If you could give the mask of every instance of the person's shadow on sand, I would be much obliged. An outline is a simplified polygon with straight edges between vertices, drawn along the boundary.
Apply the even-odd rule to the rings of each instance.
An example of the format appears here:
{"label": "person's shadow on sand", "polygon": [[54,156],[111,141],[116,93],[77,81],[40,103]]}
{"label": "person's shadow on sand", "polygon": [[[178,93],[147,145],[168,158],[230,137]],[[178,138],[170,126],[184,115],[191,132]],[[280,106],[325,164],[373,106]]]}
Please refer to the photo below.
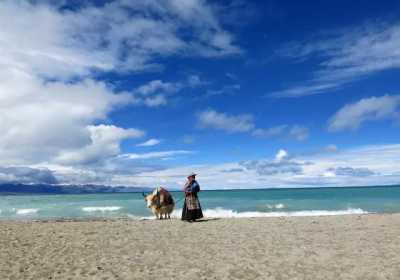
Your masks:
{"label": "person's shadow on sand", "polygon": [[192,223],[195,223],[206,222],[219,220],[222,218],[204,218],[202,219],[193,221]]}

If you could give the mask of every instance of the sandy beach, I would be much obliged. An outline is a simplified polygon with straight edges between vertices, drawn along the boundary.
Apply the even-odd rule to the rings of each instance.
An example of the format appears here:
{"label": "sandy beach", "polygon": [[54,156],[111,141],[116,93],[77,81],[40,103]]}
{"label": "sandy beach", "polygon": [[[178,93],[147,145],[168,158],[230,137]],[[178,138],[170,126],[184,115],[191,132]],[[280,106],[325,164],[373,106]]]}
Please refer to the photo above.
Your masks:
{"label": "sandy beach", "polygon": [[152,220],[139,221],[125,220],[23,222],[19,221],[0,221],[0,279],[202,279],[400,279],[400,213],[391,215],[359,215],[316,217],[213,219],[190,224],[175,220],[156,221]]}

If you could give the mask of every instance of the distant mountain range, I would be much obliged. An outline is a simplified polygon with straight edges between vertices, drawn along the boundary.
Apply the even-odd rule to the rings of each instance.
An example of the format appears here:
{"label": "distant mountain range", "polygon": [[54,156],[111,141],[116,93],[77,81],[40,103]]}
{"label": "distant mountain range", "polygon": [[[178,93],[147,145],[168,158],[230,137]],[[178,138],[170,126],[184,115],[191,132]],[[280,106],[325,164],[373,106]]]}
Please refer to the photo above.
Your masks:
{"label": "distant mountain range", "polygon": [[32,184],[10,183],[4,183],[0,185],[0,195],[9,194],[80,194],[103,193],[115,193],[138,192],[147,192],[152,191],[152,189],[143,187],[131,187],[117,186],[115,187],[99,185],[60,185],[38,184]]}

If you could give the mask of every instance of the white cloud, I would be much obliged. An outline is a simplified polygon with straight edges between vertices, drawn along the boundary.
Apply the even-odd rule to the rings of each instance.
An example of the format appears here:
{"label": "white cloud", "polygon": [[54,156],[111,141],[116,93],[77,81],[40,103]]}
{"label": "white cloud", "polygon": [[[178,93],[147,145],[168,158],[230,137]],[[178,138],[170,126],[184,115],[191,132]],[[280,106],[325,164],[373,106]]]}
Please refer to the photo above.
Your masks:
{"label": "white cloud", "polygon": [[174,83],[164,82],[160,80],[153,80],[148,83],[137,88],[134,92],[146,96],[156,93],[174,93],[178,91],[183,86],[179,83]]}
{"label": "white cloud", "polygon": [[277,126],[265,129],[258,128],[253,131],[252,134],[253,136],[260,137],[265,137],[267,138],[282,135],[288,127],[288,125],[280,125],[278,126]]}
{"label": "white cloud", "polygon": [[[275,159],[262,159],[239,162],[224,163],[212,165],[188,165],[141,173],[134,177],[122,176],[114,179],[120,182],[126,180],[142,186],[162,184],[170,188],[179,188],[184,184],[186,173],[194,171],[199,174],[198,179],[203,189],[218,188],[260,188],[271,187],[348,186],[364,186],[397,184],[400,180],[400,144],[393,145],[367,146],[328,153],[312,154],[295,157],[279,161]],[[225,176],[228,171],[229,176]]]}
{"label": "white cloud", "polygon": [[241,87],[240,84],[233,84],[229,85],[225,85],[221,88],[217,89],[211,89],[207,90],[206,95],[206,97],[222,95],[232,95],[236,93],[240,90]]}
{"label": "white cloud", "polygon": [[268,128],[264,129],[265,128],[257,128],[252,131],[252,135],[256,137],[269,138],[282,136],[286,136],[285,135],[298,141],[303,141],[309,138],[309,130],[306,126],[298,125],[294,125],[290,126],[285,124]]}
{"label": "white cloud", "polygon": [[[253,188],[276,187],[341,186],[357,186],[397,184],[400,180],[400,144],[367,146],[327,153],[324,152],[298,156],[285,157],[278,161],[276,157],[216,164],[193,165],[187,164],[170,168],[154,165],[171,157],[189,155],[194,152],[184,150],[156,152],[152,153],[119,155],[115,159],[115,164],[119,164],[115,170],[113,166],[108,169],[81,169],[77,166],[71,167],[53,165],[48,167],[59,182],[72,182],[76,184],[83,183],[136,186],[146,186],[151,187],[160,184],[170,188],[178,188],[182,187],[188,174],[193,171],[199,174],[198,179],[203,189],[218,188]],[[151,162],[151,165],[145,165],[146,161]]]}
{"label": "white cloud", "polygon": [[153,80],[134,89],[133,92],[135,95],[135,104],[143,104],[149,107],[157,107],[167,105],[169,97],[174,94],[183,90],[188,87],[193,88],[205,85],[205,82],[201,80],[199,76],[195,75],[190,75],[186,81],[178,82],[165,82],[161,80]]}
{"label": "white cloud", "polygon": [[199,125],[204,128],[208,128],[207,127],[225,131],[232,133],[239,132],[248,132],[254,128],[253,118],[251,114],[231,115],[217,112],[217,111],[209,109],[201,112],[198,116]]}
{"label": "white cloud", "polygon": [[292,127],[289,132],[289,135],[295,138],[296,140],[301,141],[306,140],[309,136],[309,130],[308,128],[303,126],[296,125]]}
{"label": "white cloud", "polygon": [[338,167],[334,168],[330,168],[326,171],[331,172],[336,176],[347,176],[354,177],[354,176],[358,177],[362,177],[371,176],[375,174],[374,172],[367,168],[362,168],[344,167]]}
{"label": "white cloud", "polygon": [[278,161],[282,161],[282,160],[287,158],[288,156],[288,152],[286,150],[282,149],[280,149],[276,155],[275,158]]}
{"label": "white cloud", "polygon": [[101,161],[120,154],[120,142],[125,139],[142,137],[145,132],[135,129],[125,129],[111,125],[100,125],[96,126],[88,126],[88,130],[90,131],[90,136],[91,140],[89,144],[81,148],[70,151],[61,152],[55,160],[56,162],[69,165],[84,164],[89,164],[94,163],[99,164]]}
{"label": "white cloud", "polygon": [[167,98],[163,95],[156,95],[154,96],[145,98],[143,101],[144,104],[149,107],[157,107],[162,106],[167,104]]}
{"label": "white cloud", "polygon": [[193,135],[184,135],[182,138],[183,143],[188,144],[193,144],[196,140],[195,136]]}
{"label": "white cloud", "polygon": [[142,143],[137,144],[136,146],[143,147],[148,147],[158,145],[161,141],[157,139],[151,138],[153,139],[150,139]]}
{"label": "white cloud", "polygon": [[338,147],[337,146],[333,144],[330,144],[326,146],[323,150],[323,151],[330,152],[336,152],[338,151]]}
{"label": "white cloud", "polygon": [[0,73],[0,123],[2,130],[0,137],[0,163],[7,164],[32,164],[40,162],[49,162],[65,151],[76,150],[91,144],[91,132],[89,128],[93,123],[107,119],[108,114],[120,106],[124,106],[134,101],[130,95],[125,93],[115,93],[103,83],[90,80],[73,83],[54,82],[44,83],[38,78],[29,74],[13,69],[2,69]]}
{"label": "white cloud", "polygon": [[291,58],[296,58],[303,61],[311,57],[317,57],[323,61],[318,65],[318,69],[311,74],[315,77],[303,84],[280,91],[272,93],[272,96],[279,97],[297,97],[309,95],[325,93],[339,88],[358,79],[384,70],[400,68],[400,23],[388,24],[379,24],[375,23],[356,28],[344,30],[340,32],[330,32],[331,37],[327,39],[317,40],[314,38],[312,43],[293,43],[279,53],[282,55]]}
{"label": "white cloud", "polygon": [[165,1],[131,1],[119,0],[97,5],[86,3],[71,9],[56,1],[16,1],[6,0],[0,2],[0,77],[0,126],[2,130],[0,137],[0,165],[54,166],[58,171],[73,172],[69,169],[79,170],[78,174],[91,174],[94,170],[84,169],[81,165],[105,162],[110,165],[110,161],[120,153],[120,144],[124,139],[141,136],[144,132],[134,128],[121,128],[111,124],[110,113],[122,106],[141,104],[154,107],[166,104],[168,95],[178,91],[183,87],[192,87],[201,85],[203,81],[197,76],[190,76],[187,81],[179,83],[169,83],[157,80],[132,92],[122,92],[115,89],[113,85],[102,82],[97,73],[142,71],[162,67],[159,61],[168,56],[220,56],[237,54],[241,51],[233,42],[234,38],[220,24],[214,7],[200,0],[182,2],[173,0]]}
{"label": "white cloud", "polygon": [[[0,38],[1,65],[49,77],[66,78],[77,75],[88,75],[92,68],[107,71],[137,71],[161,66],[155,61],[155,57],[180,54],[185,55],[220,56],[240,53],[240,49],[233,44],[233,36],[223,29],[213,8],[202,0],[184,1],[131,1],[118,0],[102,5],[83,5],[73,10],[61,9],[55,4],[43,3],[37,4],[27,1],[15,1],[7,0],[0,3],[0,23],[2,27]],[[181,37],[187,33],[193,36]]]}
{"label": "white cloud", "polygon": [[281,125],[265,129],[263,128],[257,128],[254,123],[253,116],[250,114],[245,114],[233,115],[209,109],[201,112],[197,115],[199,127],[204,128],[211,128],[228,132],[230,133],[247,132],[256,137],[263,137],[267,138],[281,136],[285,135],[298,141],[305,141],[309,136],[309,130],[306,126],[296,125],[291,126],[287,125]]}
{"label": "white cloud", "polygon": [[394,95],[393,96],[387,95],[379,97],[371,97],[362,99],[354,103],[346,105],[342,108],[330,119],[328,129],[331,131],[337,131],[349,129],[354,130],[358,129],[364,122],[388,119],[393,119],[397,117],[400,111],[400,96]]}
{"label": "white cloud", "polygon": [[158,159],[168,159],[175,156],[192,154],[193,152],[194,151],[180,150],[174,150],[170,151],[161,151],[157,152],[141,153],[142,154],[134,153],[129,153],[120,155],[119,157],[122,158],[134,160]]}

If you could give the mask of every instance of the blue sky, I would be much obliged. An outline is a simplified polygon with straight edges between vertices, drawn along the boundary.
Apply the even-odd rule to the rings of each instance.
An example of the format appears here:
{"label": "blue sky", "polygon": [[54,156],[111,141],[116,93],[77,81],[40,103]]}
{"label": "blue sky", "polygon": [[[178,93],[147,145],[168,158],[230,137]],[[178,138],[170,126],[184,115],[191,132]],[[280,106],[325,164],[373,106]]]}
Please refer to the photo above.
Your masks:
{"label": "blue sky", "polygon": [[393,184],[400,183],[400,149],[399,138],[400,116],[400,24],[398,17],[400,5],[399,1],[306,1],[205,1],[201,0],[135,1],[32,1],[1,1],[0,6],[0,49],[4,55],[0,59],[0,120],[3,130],[0,140],[0,182],[127,185],[180,187],[187,173],[197,172],[204,188],[289,187]]}

